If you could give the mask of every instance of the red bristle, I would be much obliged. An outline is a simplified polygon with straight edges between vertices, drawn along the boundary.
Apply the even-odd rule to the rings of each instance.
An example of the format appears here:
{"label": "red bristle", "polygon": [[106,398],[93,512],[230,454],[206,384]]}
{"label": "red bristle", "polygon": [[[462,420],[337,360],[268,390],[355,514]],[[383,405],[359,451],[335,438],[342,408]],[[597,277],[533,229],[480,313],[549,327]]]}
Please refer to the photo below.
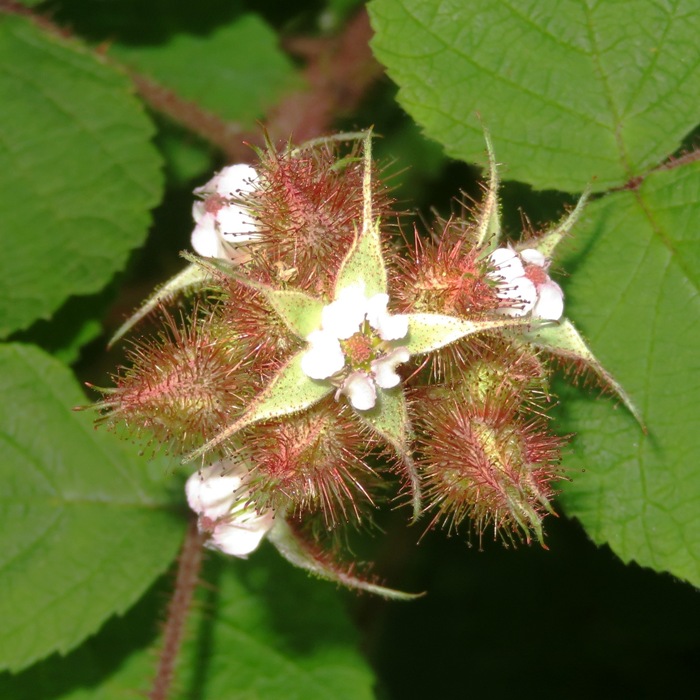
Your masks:
{"label": "red bristle", "polygon": [[203,443],[241,412],[250,398],[252,389],[245,355],[235,343],[225,342],[210,333],[210,325],[205,321],[196,321],[182,329],[169,313],[165,312],[163,329],[157,338],[136,341],[127,354],[133,366],[123,369],[116,379],[116,387],[96,406],[106,411],[100,420],[112,424],[120,422],[136,432],[147,431],[162,443],[169,444],[175,452],[186,452]]}

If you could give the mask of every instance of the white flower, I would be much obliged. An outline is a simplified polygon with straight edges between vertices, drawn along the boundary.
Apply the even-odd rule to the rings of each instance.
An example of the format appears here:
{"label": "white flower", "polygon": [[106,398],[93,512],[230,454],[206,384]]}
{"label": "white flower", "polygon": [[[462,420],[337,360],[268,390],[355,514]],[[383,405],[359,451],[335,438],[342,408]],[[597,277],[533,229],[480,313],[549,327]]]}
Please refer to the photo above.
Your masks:
{"label": "white flower", "polygon": [[229,258],[230,244],[237,244],[254,240],[258,234],[258,226],[246,208],[239,203],[241,195],[254,190],[259,176],[255,169],[245,164],[236,164],[225,168],[218,173],[208,182],[193,191],[203,200],[194,202],[192,212],[196,225],[191,237],[191,243],[194,250],[204,257]]}
{"label": "white flower", "polygon": [[[405,347],[393,348],[388,342],[403,339],[408,334],[408,317],[404,315],[392,315],[387,312],[388,295],[380,293],[368,298],[365,293],[364,284],[356,284],[341,290],[334,301],[323,308],[321,316],[321,329],[314,331],[306,338],[310,346],[302,358],[301,364],[303,372],[312,379],[323,380],[339,375],[348,366],[348,370],[339,387],[336,397],[342,394],[347,396],[354,408],[358,410],[368,410],[374,407],[376,400],[376,386],[386,389],[396,386],[400,383],[400,377],[395,370],[397,365],[407,361],[410,356]],[[340,341],[348,341],[344,347]]]}
{"label": "white flower", "polygon": [[498,282],[498,297],[508,303],[499,309],[505,314],[516,317],[524,316],[529,313],[536,319],[556,321],[560,319],[563,313],[563,292],[560,286],[550,278],[547,272],[549,262],[542,253],[534,249],[527,249],[517,252],[510,247],[496,249],[488,258],[495,269],[488,275]]}
{"label": "white flower", "polygon": [[192,474],[187,481],[185,489],[189,505],[198,515],[198,525],[200,532],[210,533],[205,546],[238,557],[245,557],[257,548],[263,538],[273,526],[274,513],[270,510],[259,512],[249,503],[249,492],[243,483],[248,471],[240,465],[227,462],[219,462]]}

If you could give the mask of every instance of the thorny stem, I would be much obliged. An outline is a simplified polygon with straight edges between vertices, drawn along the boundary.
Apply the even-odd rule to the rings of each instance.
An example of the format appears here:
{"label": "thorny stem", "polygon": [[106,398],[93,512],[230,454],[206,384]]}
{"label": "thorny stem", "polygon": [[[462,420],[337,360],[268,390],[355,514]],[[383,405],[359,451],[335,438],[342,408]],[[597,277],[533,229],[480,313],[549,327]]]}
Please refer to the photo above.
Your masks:
{"label": "thorny stem", "polygon": [[[263,121],[271,140],[290,139],[298,143],[323,135],[332,129],[335,119],[344,114],[351,114],[359,105],[370,87],[384,72],[374,57],[368,44],[372,33],[366,11],[363,7],[345,25],[339,35],[326,39],[291,38],[285,42],[289,51],[306,58],[306,66],[302,72],[304,87],[288,94],[269,110]],[[174,121],[220,149],[228,162],[249,161],[253,153],[247,144],[264,146],[264,138],[260,129],[248,132],[239,124],[228,121],[192,102],[187,100],[168,88],[126,66],[119,64],[129,75],[137,91],[150,108]],[[51,19],[11,0],[0,0],[0,12],[24,16],[46,31],[67,38],[73,37],[70,30],[55,23]],[[108,63],[118,64],[110,55],[98,51]]]}
{"label": "thorny stem", "polygon": [[192,519],[189,525],[178,560],[178,566],[174,591],[168,606],[166,621],[163,633],[163,641],[156,674],[151,690],[147,697],[151,700],[167,700],[184,634],[185,626],[199,578],[203,557],[203,549],[204,535],[198,531],[196,520]]}

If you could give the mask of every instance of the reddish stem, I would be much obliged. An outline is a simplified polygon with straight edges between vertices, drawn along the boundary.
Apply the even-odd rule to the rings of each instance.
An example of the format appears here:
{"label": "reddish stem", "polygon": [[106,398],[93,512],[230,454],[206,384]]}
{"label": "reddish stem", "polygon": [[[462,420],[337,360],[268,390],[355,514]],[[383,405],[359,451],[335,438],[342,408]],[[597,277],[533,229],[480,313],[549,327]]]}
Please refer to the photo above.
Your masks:
{"label": "reddish stem", "polygon": [[174,591],[167,610],[167,616],[163,634],[163,641],[156,674],[151,690],[147,697],[151,700],[167,700],[184,635],[185,626],[199,580],[203,556],[203,547],[204,537],[198,530],[196,521],[192,520],[189,525],[178,560],[178,567]]}

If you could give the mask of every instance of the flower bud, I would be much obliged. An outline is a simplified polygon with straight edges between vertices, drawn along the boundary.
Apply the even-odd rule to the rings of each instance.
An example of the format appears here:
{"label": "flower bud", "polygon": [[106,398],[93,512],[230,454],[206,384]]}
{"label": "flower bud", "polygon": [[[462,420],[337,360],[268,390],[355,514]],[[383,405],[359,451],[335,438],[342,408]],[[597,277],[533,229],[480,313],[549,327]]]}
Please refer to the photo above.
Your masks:
{"label": "flower bud", "polygon": [[165,325],[156,339],[138,341],[128,353],[128,359],[134,363],[129,369],[122,369],[116,380],[116,389],[111,389],[97,407],[105,411],[102,420],[112,424],[123,422],[138,434],[143,431],[151,433],[161,443],[168,444],[179,453],[185,452],[201,444],[210,435],[221,429],[231,417],[242,410],[250,393],[250,376],[244,370],[246,360],[235,343],[227,342],[210,333],[211,329],[209,323],[195,322],[186,329],[180,329],[171,315],[165,314]]}
{"label": "flower bud", "polygon": [[514,541],[523,538],[529,542],[533,534],[538,541],[542,541],[542,518],[552,510],[549,502],[554,493],[551,481],[560,476],[560,447],[563,440],[548,432],[545,418],[537,415],[527,418],[521,415],[517,396],[501,391],[485,396],[447,387],[440,387],[424,392],[418,403],[422,408],[418,418],[420,463],[430,509],[437,511],[432,523],[441,521],[450,529],[458,529],[466,518],[480,537],[488,527],[507,540]]}

